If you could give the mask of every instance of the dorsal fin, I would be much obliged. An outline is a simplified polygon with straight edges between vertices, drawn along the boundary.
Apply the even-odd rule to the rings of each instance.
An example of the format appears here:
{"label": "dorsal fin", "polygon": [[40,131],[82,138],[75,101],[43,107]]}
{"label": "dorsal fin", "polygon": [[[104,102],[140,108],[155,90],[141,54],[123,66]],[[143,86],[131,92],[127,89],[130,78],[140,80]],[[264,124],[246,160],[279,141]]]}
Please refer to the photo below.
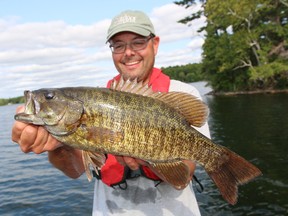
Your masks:
{"label": "dorsal fin", "polygon": [[153,95],[153,97],[162,101],[168,104],[180,112],[190,124],[197,127],[201,127],[207,120],[207,118],[209,114],[209,110],[207,105],[199,99],[196,97],[190,94],[182,92],[170,92],[168,93]]}
{"label": "dorsal fin", "polygon": [[137,79],[131,80],[127,80],[125,81],[121,75],[121,77],[119,81],[118,81],[114,79],[111,84],[110,89],[120,91],[128,92],[140,95],[147,96],[151,97],[153,95],[158,93],[153,92],[151,85],[149,86],[147,82],[142,82],[144,81],[137,82]]}
{"label": "dorsal fin", "polygon": [[207,121],[207,117],[209,113],[209,110],[206,104],[196,97],[190,94],[182,92],[170,92],[166,93],[158,92],[153,92],[151,85],[148,85],[148,83],[143,81],[137,82],[137,79],[131,80],[125,80],[121,77],[119,81],[115,80],[112,81],[110,88],[114,90],[128,92],[149,97],[152,97],[165,103],[172,107],[182,114],[189,123],[194,126],[199,127],[203,125]]}

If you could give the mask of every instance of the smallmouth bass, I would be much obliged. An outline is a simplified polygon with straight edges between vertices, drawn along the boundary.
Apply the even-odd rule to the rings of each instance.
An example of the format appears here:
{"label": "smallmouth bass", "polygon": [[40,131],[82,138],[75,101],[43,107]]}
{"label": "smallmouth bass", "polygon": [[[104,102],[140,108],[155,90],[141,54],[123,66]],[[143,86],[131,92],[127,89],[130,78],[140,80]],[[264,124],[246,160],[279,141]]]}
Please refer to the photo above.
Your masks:
{"label": "smallmouth bass", "polygon": [[105,154],[123,155],[141,159],[148,162],[151,169],[164,180],[177,189],[182,189],[187,186],[190,173],[186,164],[181,160],[188,160],[195,161],[203,167],[214,182],[225,200],[231,204],[235,204],[237,200],[238,186],[248,182],[261,174],[260,170],[252,164],[232,151],[220,145],[214,143],[191,126],[200,127],[205,123],[209,112],[207,106],[201,101],[190,94],[179,92],[171,92],[167,93],[153,92],[149,86],[141,82],[120,80],[112,83],[111,89],[87,87],[78,87],[51,89],[41,89],[33,91],[25,91],[25,112],[14,115],[16,120],[37,125],[41,125],[54,137],[61,142],[74,148],[83,150],[83,159],[88,179],[92,179],[89,169],[90,164],[97,171],[105,162]]}

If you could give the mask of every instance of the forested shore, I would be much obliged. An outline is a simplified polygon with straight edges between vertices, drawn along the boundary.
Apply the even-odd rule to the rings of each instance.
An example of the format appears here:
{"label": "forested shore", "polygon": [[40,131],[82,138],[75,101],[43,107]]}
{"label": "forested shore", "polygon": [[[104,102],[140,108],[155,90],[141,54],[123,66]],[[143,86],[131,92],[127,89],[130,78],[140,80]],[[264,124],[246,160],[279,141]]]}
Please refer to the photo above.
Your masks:
{"label": "forested shore", "polygon": [[[234,94],[238,92],[250,93],[255,92],[281,92],[288,88],[288,27],[288,6],[287,1],[277,0],[273,1],[269,0],[240,0],[221,1],[215,0],[198,0],[202,3],[202,7],[198,11],[178,21],[189,26],[193,26],[193,22],[200,18],[206,17],[206,25],[198,29],[198,33],[205,38],[202,48],[202,72],[205,77],[214,91],[214,93],[220,94],[230,93]],[[175,3],[186,8],[193,6],[196,0],[182,0]]]}
{"label": "forested shore", "polygon": [[14,104],[24,103],[24,97],[22,96],[17,96],[19,97],[10,98],[6,99],[8,98],[0,98],[0,106]]}

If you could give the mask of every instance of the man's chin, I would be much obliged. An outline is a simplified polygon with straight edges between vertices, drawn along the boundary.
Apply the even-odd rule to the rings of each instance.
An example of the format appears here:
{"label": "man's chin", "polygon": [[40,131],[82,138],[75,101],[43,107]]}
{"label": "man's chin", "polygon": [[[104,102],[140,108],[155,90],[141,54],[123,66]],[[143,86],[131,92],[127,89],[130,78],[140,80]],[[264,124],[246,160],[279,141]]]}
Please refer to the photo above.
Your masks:
{"label": "man's chin", "polygon": [[137,73],[137,71],[133,70],[128,70],[130,71],[125,71],[125,73],[122,73],[122,78],[123,76],[124,80],[129,80],[127,79],[132,80],[133,80],[137,78],[138,79],[140,75],[140,78],[142,74]]}

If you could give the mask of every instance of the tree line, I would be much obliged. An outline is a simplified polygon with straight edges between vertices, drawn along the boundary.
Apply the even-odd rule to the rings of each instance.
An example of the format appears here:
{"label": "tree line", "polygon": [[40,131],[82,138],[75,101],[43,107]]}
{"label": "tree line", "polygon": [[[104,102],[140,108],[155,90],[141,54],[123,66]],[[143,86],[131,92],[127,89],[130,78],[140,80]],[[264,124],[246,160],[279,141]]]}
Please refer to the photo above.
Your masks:
{"label": "tree line", "polygon": [[[205,33],[205,41],[203,46],[202,61],[202,72],[214,90],[219,92],[224,91],[243,91],[275,89],[288,89],[288,45],[287,41],[288,37],[288,0],[228,0],[224,1],[212,0],[199,0],[202,4],[202,9],[178,21],[181,23],[188,24],[204,15],[206,18],[206,25],[197,31]],[[195,0],[184,0],[175,2],[177,4],[189,8],[195,3]]]}
{"label": "tree line", "polygon": [[0,106],[11,104],[15,104],[24,103],[24,96],[21,96],[12,98],[5,99],[1,98],[0,101]]}
{"label": "tree line", "polygon": [[163,67],[160,69],[172,79],[174,79],[189,83],[190,82],[194,82],[206,80],[205,76],[202,72],[202,63],[195,63],[191,64],[183,65],[179,66],[175,66]]}

